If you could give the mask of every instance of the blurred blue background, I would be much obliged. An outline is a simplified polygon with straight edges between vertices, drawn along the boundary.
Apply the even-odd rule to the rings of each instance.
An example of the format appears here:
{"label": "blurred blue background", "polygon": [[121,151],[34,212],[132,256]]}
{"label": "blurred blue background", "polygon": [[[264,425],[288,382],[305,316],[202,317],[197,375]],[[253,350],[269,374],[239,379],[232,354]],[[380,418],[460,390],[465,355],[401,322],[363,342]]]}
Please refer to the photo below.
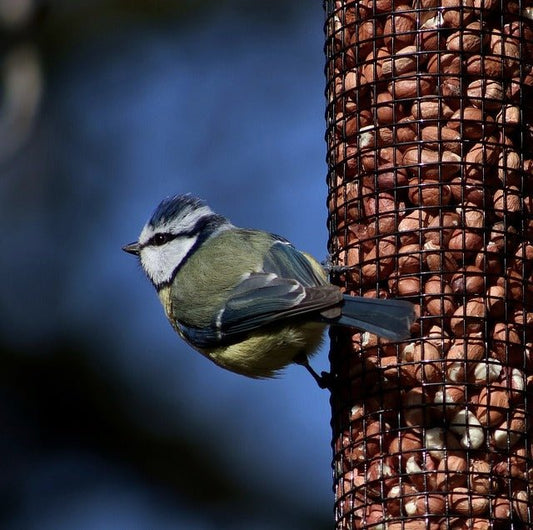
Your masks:
{"label": "blurred blue background", "polygon": [[[221,370],[183,344],[167,323],[155,293],[133,258],[119,248],[134,239],[155,206],[164,196],[184,192],[197,193],[236,224],[280,233],[320,259],[326,258],[323,15],[321,3],[290,1],[76,1],[0,0],[0,23],[2,50],[0,134],[0,211],[2,254],[0,417],[0,527],[10,529],[329,529],[332,519],[330,420],[328,396],[301,367],[290,367],[279,380],[254,381]],[[312,362],[318,371],[328,369],[326,350]]]}

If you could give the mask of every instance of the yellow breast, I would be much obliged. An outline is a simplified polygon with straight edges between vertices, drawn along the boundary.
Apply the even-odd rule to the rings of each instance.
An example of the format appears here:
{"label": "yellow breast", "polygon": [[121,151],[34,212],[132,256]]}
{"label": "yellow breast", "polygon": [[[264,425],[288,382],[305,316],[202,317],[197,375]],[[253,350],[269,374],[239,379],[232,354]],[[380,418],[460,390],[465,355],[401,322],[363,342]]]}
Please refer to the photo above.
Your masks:
{"label": "yellow breast", "polygon": [[[321,343],[326,325],[321,323],[313,322],[297,323],[280,327],[272,326],[258,330],[240,342],[209,350],[197,350],[220,366],[230,371],[254,378],[262,378],[273,377],[279,371],[292,362],[297,355],[304,353],[309,356],[315,353]],[[159,291],[159,297],[163,306],[168,319],[175,330],[182,338],[186,340],[176,325],[172,313],[171,292],[170,288],[166,287]]]}
{"label": "yellow breast", "polygon": [[294,325],[277,328],[259,330],[241,342],[207,351],[200,351],[217,364],[230,371],[251,377],[258,378],[273,377],[280,370],[292,362],[297,355],[304,353],[309,356],[315,353],[322,341],[325,325],[320,323],[307,323],[299,325]]}

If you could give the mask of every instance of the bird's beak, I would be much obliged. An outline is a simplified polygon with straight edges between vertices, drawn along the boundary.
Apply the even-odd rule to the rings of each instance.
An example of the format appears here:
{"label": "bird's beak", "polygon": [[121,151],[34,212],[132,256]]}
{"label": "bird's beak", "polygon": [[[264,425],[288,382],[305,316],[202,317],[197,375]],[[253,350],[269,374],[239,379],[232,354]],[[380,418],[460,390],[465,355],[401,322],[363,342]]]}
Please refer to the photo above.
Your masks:
{"label": "bird's beak", "polygon": [[138,242],[133,242],[122,247],[122,250],[128,253],[138,256],[140,251],[140,247]]}

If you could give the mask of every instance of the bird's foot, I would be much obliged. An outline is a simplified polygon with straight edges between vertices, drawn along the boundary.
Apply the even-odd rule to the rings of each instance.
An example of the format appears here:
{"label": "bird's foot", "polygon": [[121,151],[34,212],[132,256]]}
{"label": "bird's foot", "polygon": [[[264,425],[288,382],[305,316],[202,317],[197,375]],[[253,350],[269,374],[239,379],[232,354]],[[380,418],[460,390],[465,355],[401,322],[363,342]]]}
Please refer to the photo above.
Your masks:
{"label": "bird's foot", "polygon": [[330,373],[328,372],[322,371],[320,375],[310,366],[307,355],[302,353],[298,355],[294,358],[294,362],[299,365],[303,366],[311,375],[315,380],[320,388],[324,389],[328,389],[331,391],[333,381]]}

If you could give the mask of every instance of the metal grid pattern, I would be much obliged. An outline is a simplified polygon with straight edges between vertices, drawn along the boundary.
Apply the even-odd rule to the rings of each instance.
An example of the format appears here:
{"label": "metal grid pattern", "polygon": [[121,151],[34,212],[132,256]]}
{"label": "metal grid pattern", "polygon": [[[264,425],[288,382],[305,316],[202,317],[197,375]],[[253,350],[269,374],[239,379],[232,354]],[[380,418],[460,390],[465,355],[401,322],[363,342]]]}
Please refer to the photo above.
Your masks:
{"label": "metal grid pattern", "polygon": [[387,343],[370,334],[332,330],[331,362],[335,385],[332,391],[335,511],[337,529],[366,528],[498,528],[533,529],[533,163],[533,0],[326,0],[326,46],[329,242],[334,281],[356,295],[407,298],[417,305],[420,318],[414,326],[412,340],[397,344]]}

